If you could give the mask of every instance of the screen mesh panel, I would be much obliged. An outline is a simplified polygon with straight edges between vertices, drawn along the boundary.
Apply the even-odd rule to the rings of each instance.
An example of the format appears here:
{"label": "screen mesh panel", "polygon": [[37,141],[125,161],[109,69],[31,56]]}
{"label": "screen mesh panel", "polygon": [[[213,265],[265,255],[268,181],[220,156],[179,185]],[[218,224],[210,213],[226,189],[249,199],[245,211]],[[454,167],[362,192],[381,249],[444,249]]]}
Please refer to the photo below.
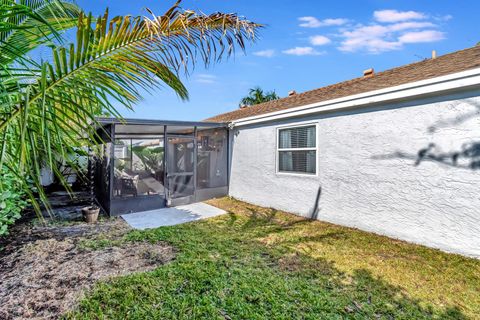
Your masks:
{"label": "screen mesh panel", "polygon": [[203,189],[223,187],[228,186],[228,151],[227,130],[223,128],[216,128],[218,129],[198,130],[197,135],[198,158],[197,159],[197,189]]}
{"label": "screen mesh panel", "polygon": [[193,137],[168,137],[167,141],[167,170],[168,186],[170,194],[170,198],[175,199],[194,195],[194,154],[195,150]]}
{"label": "screen mesh panel", "polygon": [[115,198],[119,198],[143,196],[151,196],[162,195],[165,193],[164,182],[164,146],[163,137],[153,139],[119,139],[115,140],[114,151],[114,167],[113,194]]}
{"label": "screen mesh panel", "polygon": [[187,173],[193,175],[194,157],[194,142],[193,138],[188,137],[168,137],[167,153],[168,159],[167,158],[168,173],[170,174]]}

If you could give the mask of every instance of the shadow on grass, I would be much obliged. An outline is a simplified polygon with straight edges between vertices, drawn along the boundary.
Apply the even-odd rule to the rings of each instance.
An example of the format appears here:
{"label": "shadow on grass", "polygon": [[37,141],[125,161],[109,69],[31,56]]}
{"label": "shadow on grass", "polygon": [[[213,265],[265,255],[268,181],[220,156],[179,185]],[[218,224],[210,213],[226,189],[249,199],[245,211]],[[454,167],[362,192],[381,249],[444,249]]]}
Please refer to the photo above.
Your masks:
{"label": "shadow on grass", "polygon": [[[273,208],[268,208],[266,212],[260,212],[254,208],[246,207],[248,211],[247,217],[247,221],[242,223],[242,227],[244,230],[251,229],[254,233],[257,229],[261,232],[267,231],[260,228],[266,227],[270,234],[276,233],[280,233],[300,225],[307,225],[316,220],[314,220],[307,218],[296,217],[296,218],[290,221],[285,221],[279,222],[276,218],[279,212],[279,211]],[[231,216],[236,214],[232,212],[229,212],[231,221],[235,218]]]}
{"label": "shadow on grass", "polygon": [[227,214],[229,218],[228,223],[231,226],[235,224],[237,220],[238,219],[236,214],[230,211],[227,211]]}
{"label": "shadow on grass", "polygon": [[[325,318],[368,319],[468,319],[457,307],[436,308],[408,296],[403,289],[374,276],[368,270],[358,269],[347,275],[335,267],[334,263],[323,258],[314,258],[283,245],[267,246],[258,241],[258,237],[267,237],[281,229],[291,228],[297,221],[276,221],[278,211],[270,209],[262,213],[249,207],[247,215],[238,215],[232,212],[226,217],[220,218],[211,223],[204,221],[197,223],[145,231],[132,231],[129,241],[167,241],[180,249],[176,260],[151,272],[116,279],[98,286],[82,303],[79,309],[67,317],[78,319],[105,318],[128,318],[185,319],[278,319],[298,318],[319,319]],[[308,241],[322,242],[346,237],[342,232],[330,232],[317,236],[305,236],[290,240],[295,242]],[[303,223],[311,223],[304,220],[297,220]]]}
{"label": "shadow on grass", "polygon": [[286,241],[286,243],[290,243],[295,244],[309,242],[325,242],[330,244],[334,241],[339,240],[343,240],[348,238],[348,234],[346,232],[340,231],[331,231],[333,232],[328,232],[326,233],[309,236],[298,237],[289,241]]}
{"label": "shadow on grass", "polygon": [[[371,272],[365,269],[356,269],[352,277],[352,285],[346,285],[353,294],[362,296],[362,292],[370,292],[363,304],[352,299],[352,305],[345,307],[345,313],[361,313],[362,307],[372,305],[373,293],[387,302],[388,307],[382,308],[373,314],[377,318],[384,316],[388,318],[396,318],[398,310],[409,310],[420,316],[430,317],[435,314],[438,319],[468,319],[457,306],[448,307],[442,312],[435,312],[433,307],[422,307],[419,300],[409,298],[401,287],[394,286],[380,279],[374,277]],[[345,277],[343,273],[335,268],[334,264],[324,259],[314,258],[309,255],[288,249],[284,245],[314,242],[320,242],[331,244],[336,241],[348,239],[349,235],[346,231],[330,231],[321,234],[293,237],[289,240],[284,239],[277,244],[285,249],[283,257],[278,259],[276,263],[283,271],[298,273],[303,277],[311,277],[315,278],[320,275],[338,276]],[[311,219],[298,219],[285,223],[280,224],[274,219],[278,211],[269,208],[270,214],[259,214],[254,208],[247,208],[251,213],[243,226],[243,230],[250,229],[254,232],[256,237],[267,237],[273,234],[285,231],[299,225],[308,225],[316,221]],[[336,283],[337,288],[346,288],[344,284]],[[391,308],[391,302],[399,309]],[[323,279],[329,283],[332,279]]]}
{"label": "shadow on grass", "polygon": [[437,310],[430,306],[426,307],[421,306],[420,300],[409,298],[400,287],[393,286],[386,282],[375,277],[368,271],[364,269],[359,269],[354,271],[353,276],[353,283],[352,288],[356,295],[364,298],[362,302],[352,301],[351,309],[346,308],[346,311],[354,310],[360,312],[359,307],[373,304],[374,299],[380,299],[383,301],[377,311],[372,311],[375,318],[380,316],[393,319],[398,317],[403,314],[408,316],[410,314],[415,318],[425,317],[428,318],[434,317],[438,319],[456,319],[460,320],[468,318],[457,308],[450,306],[441,311]]}
{"label": "shadow on grass", "polygon": [[264,213],[259,211],[254,208],[248,207],[245,208],[249,211],[249,218],[247,222],[243,224],[243,228],[246,229],[263,225],[268,225],[274,222],[276,216],[278,212],[278,210],[271,208],[268,209],[268,212]]}
{"label": "shadow on grass", "polygon": [[428,319],[432,318],[441,319],[468,319],[458,307],[448,307],[443,310],[436,310],[430,306],[424,307],[420,300],[409,298],[401,287],[394,286],[385,281],[373,276],[371,272],[365,269],[356,269],[351,276],[346,275],[334,267],[333,263],[321,258],[316,259],[301,253],[295,252],[279,259],[276,264],[280,270],[288,274],[304,279],[313,284],[311,290],[315,291],[316,287],[332,293],[331,299],[340,301],[333,303],[337,307],[336,314],[354,318],[377,319],[393,319],[404,317],[411,319]]}

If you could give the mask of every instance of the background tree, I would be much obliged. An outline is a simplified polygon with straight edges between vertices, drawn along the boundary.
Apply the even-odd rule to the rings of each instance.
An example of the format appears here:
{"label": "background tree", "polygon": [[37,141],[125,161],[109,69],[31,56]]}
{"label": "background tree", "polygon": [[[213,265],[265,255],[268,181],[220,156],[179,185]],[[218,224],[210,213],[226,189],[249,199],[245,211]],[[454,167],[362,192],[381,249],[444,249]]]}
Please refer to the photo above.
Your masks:
{"label": "background tree", "polygon": [[[104,15],[95,18],[90,14],[85,14],[69,0],[2,0],[0,4],[0,56],[3,60],[0,72],[0,168],[16,177],[37,211],[41,210],[36,197],[47,206],[48,202],[41,185],[41,171],[43,167],[51,168],[55,176],[68,189],[68,185],[55,163],[58,158],[75,168],[76,164],[70,161],[69,154],[91,144],[98,137],[95,130],[97,117],[106,113],[121,117],[113,105],[115,101],[129,108],[141,99],[139,88],[151,91],[165,85],[173,89],[182,100],[188,99],[188,91],[179,79],[179,73],[188,73],[198,61],[206,66],[234,53],[236,48],[245,49],[245,42],[254,40],[259,25],[232,14],[215,13],[207,15],[180,9],[180,0],[162,15],[156,16],[150,10],[151,18],[145,17],[119,16],[109,20],[108,9]],[[38,61],[28,56],[29,52],[43,46],[51,47],[51,59]],[[76,25],[76,42],[65,45],[60,32]]]}
{"label": "background tree", "polygon": [[258,87],[251,88],[249,91],[249,95],[241,99],[239,106],[250,106],[258,104],[269,101],[276,100],[280,98],[276,93],[274,90],[265,92],[263,89],[257,86]]}

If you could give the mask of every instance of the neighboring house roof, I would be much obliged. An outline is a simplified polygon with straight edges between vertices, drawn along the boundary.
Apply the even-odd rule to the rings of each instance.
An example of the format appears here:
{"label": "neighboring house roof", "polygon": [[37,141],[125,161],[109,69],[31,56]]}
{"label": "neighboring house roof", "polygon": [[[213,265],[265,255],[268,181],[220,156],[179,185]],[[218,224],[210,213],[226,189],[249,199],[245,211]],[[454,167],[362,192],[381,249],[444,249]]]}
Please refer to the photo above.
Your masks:
{"label": "neighboring house roof", "polygon": [[361,77],[316,89],[277,100],[271,101],[222,114],[207,119],[204,121],[219,122],[228,122],[240,119],[269,113],[302,106],[324,101],[350,96],[376,90],[383,89],[413,82],[447,75],[480,67],[480,45],[470,48],[443,55],[439,57],[405,65],[377,73],[373,76],[367,77]]}

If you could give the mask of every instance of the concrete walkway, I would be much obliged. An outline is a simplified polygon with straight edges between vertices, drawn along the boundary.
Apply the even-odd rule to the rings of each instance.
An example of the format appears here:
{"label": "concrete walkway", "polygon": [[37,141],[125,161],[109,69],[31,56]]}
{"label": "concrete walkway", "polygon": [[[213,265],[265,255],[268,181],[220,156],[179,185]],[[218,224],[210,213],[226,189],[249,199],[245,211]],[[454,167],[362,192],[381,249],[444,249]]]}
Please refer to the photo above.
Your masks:
{"label": "concrete walkway", "polygon": [[217,216],[226,213],[225,211],[201,202],[192,204],[169,208],[164,208],[155,210],[126,214],[121,216],[132,228],[141,230],[160,227],[163,226],[170,226]]}

